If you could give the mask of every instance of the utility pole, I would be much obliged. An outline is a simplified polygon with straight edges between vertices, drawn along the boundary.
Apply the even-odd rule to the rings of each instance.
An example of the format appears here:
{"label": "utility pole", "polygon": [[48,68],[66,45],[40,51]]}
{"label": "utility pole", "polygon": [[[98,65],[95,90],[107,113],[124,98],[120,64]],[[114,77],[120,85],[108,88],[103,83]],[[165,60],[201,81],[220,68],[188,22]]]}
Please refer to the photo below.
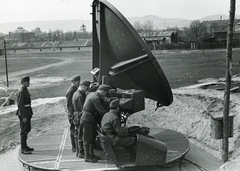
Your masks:
{"label": "utility pole", "polygon": [[227,36],[227,44],[226,63],[227,68],[226,71],[225,89],[224,96],[224,104],[223,123],[223,136],[222,145],[223,143],[222,150],[222,159],[224,163],[228,161],[228,146],[229,128],[229,112],[230,94],[231,85],[232,69],[232,49],[233,33],[233,29],[235,13],[235,0],[230,0],[230,5],[229,20]]}
{"label": "utility pole", "polygon": [[8,77],[8,73],[7,60],[6,46],[6,42],[4,39],[4,49],[5,57],[5,61],[6,75],[7,87],[9,87]]}

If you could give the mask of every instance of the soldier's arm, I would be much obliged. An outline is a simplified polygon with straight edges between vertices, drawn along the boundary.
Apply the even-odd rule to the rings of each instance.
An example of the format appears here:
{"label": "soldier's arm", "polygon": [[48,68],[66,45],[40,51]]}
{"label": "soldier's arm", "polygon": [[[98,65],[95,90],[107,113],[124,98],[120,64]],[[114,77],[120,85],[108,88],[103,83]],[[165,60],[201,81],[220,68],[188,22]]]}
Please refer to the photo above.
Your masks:
{"label": "soldier's arm", "polygon": [[103,105],[102,104],[100,98],[96,98],[93,102],[93,104],[99,114],[102,116],[107,112]]}
{"label": "soldier's arm", "polygon": [[71,103],[72,97],[71,92],[69,90],[66,95],[67,107],[69,107]]}
{"label": "soldier's arm", "polygon": [[23,118],[27,118],[27,114],[26,110],[24,106],[25,105],[24,102],[24,92],[22,91],[21,90],[18,94],[18,99],[17,104],[19,112],[22,117]]}
{"label": "soldier's arm", "polygon": [[66,93],[67,107],[69,111],[71,113],[69,114],[73,114],[74,111],[72,103],[73,92],[72,91],[68,91],[67,95]]}
{"label": "soldier's arm", "polygon": [[85,101],[84,97],[80,96],[78,99],[78,100],[77,104],[80,110],[80,113],[82,111],[84,102]]}
{"label": "soldier's arm", "polygon": [[112,125],[113,125],[113,129],[117,132],[118,136],[124,137],[122,136],[128,136],[129,135],[128,128],[126,127],[121,127],[121,123],[119,119],[114,119]]}

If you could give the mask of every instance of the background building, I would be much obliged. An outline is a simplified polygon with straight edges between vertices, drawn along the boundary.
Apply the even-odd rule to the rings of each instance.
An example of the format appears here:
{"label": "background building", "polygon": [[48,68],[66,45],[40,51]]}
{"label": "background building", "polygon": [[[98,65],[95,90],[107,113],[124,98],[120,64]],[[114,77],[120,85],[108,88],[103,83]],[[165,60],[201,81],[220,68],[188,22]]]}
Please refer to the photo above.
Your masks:
{"label": "background building", "polygon": [[7,38],[12,41],[21,42],[28,42],[33,41],[35,40],[35,36],[34,32],[30,32],[26,30],[22,27],[18,27],[17,29],[12,32],[9,32],[9,34]]}

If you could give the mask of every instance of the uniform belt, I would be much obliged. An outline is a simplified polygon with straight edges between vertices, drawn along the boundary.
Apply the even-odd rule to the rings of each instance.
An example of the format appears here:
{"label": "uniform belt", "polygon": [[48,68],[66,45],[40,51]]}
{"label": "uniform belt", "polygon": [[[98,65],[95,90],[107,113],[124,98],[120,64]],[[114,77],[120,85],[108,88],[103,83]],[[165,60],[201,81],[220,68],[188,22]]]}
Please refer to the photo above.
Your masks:
{"label": "uniform belt", "polygon": [[84,110],[83,112],[86,114],[91,116],[92,114],[88,111]]}
{"label": "uniform belt", "polygon": [[25,107],[31,107],[31,104],[27,104],[25,105],[23,106]]}

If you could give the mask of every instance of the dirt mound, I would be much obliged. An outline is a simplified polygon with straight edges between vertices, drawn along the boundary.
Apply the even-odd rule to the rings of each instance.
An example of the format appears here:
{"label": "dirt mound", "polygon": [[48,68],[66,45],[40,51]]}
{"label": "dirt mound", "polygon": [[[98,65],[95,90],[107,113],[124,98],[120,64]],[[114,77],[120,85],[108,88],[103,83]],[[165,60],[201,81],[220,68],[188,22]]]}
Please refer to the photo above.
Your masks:
{"label": "dirt mound", "polygon": [[[162,127],[167,128],[181,132],[189,138],[196,140],[199,144],[206,149],[219,159],[221,159],[222,142],[221,138],[219,141],[211,137],[211,116],[222,116],[223,114],[224,92],[215,90],[203,90],[196,87],[186,87],[182,88],[173,90],[174,98],[173,103],[169,106],[160,108],[156,111],[154,111],[156,107],[155,102],[150,100],[146,100],[146,106],[144,111],[134,115],[130,117],[128,122],[134,123],[138,123],[140,125],[145,125],[151,127]],[[240,160],[239,154],[240,156],[240,117],[239,113],[240,109],[240,93],[231,94],[230,115],[234,115],[234,120],[233,137],[229,139],[229,148],[230,156],[229,154],[230,161],[221,167],[219,171],[226,171],[239,170],[238,164],[236,166],[232,166]]]}
{"label": "dirt mound", "polygon": [[[29,138],[36,136],[36,135],[55,130],[59,128],[59,125],[63,126],[68,124],[66,113],[65,104],[65,98],[63,97],[57,97],[59,98],[55,98],[37,99],[32,101],[33,112],[34,114],[32,120],[32,129],[29,135]],[[10,106],[2,107],[0,110],[0,133],[1,137],[0,148],[0,153],[2,153],[10,149],[12,149],[16,147],[16,145],[20,144],[20,133],[19,120],[17,116],[16,117],[16,112],[17,108],[15,104]]]}
{"label": "dirt mound", "polygon": [[[174,101],[170,106],[158,108],[155,112],[156,102],[146,99],[145,104],[145,110],[137,113],[129,117],[128,124],[142,125],[152,127],[161,127],[174,130],[180,132],[189,138],[199,143],[204,148],[218,158],[221,158],[221,140],[216,140],[211,137],[211,115],[218,115],[223,113],[223,92],[214,90],[203,90],[191,87],[191,88],[173,89]],[[66,115],[65,101],[65,97],[58,97],[56,98],[46,98],[33,100],[32,104],[34,115],[32,121],[32,130],[29,136],[33,137],[40,134],[58,129],[64,126],[68,127],[68,123]],[[15,115],[16,111],[16,105],[4,107],[0,110],[0,126],[1,142],[0,147],[1,153],[14,148],[19,144],[19,122],[17,116]],[[239,160],[238,157],[240,152],[239,148],[240,144],[239,135],[239,120],[240,102],[239,98],[240,94],[231,94],[231,100],[230,111],[233,116],[234,114],[234,137],[230,139],[229,148],[231,152],[231,161],[228,163],[235,163]],[[227,163],[221,167],[221,171],[231,169],[232,171],[232,164]]]}

